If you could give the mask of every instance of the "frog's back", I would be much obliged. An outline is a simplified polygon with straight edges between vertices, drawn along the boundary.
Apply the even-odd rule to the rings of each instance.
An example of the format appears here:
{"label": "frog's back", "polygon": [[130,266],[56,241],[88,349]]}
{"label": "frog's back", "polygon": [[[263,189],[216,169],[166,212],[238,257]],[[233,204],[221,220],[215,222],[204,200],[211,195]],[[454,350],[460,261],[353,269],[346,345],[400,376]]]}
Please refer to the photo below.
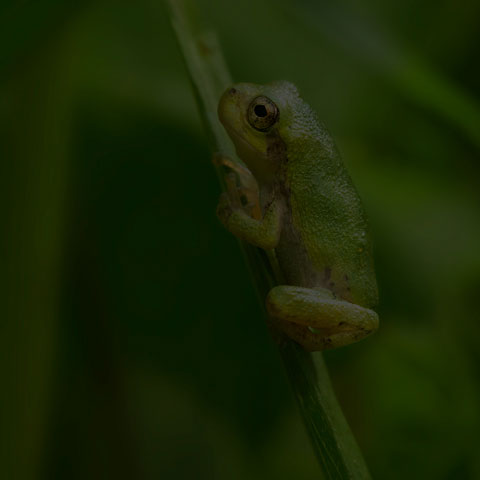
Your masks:
{"label": "frog's back", "polygon": [[[310,287],[321,287],[330,289],[339,297],[366,307],[374,307],[377,302],[377,288],[373,264],[372,248],[367,221],[360,198],[329,134],[318,121],[314,113],[304,103],[308,122],[299,129],[299,134],[289,140],[286,155],[287,215],[291,215],[291,227],[294,231],[286,234],[288,244],[295,237],[298,263],[290,263],[289,268],[302,269],[301,282]],[[302,119],[305,120],[305,109],[302,113]]]}

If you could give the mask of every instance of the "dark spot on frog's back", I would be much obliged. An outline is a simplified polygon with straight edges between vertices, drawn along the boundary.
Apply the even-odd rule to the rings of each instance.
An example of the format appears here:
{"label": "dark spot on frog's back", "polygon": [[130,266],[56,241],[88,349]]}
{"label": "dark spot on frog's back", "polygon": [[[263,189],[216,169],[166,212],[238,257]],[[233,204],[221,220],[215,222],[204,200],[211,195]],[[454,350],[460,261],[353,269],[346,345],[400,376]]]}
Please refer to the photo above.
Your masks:
{"label": "dark spot on frog's back", "polygon": [[235,95],[237,91],[235,88],[231,88],[229,91],[230,96],[231,95]]}

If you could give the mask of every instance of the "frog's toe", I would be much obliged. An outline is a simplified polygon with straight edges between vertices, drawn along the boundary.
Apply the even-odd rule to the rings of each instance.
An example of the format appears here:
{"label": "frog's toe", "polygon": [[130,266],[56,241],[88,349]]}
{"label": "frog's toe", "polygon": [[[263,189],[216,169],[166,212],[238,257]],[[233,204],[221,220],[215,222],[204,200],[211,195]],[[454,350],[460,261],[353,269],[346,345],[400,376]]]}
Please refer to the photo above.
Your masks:
{"label": "frog's toe", "polygon": [[216,211],[216,213],[221,222],[225,224],[233,212],[233,209],[229,197],[227,193],[223,192],[220,196]]}
{"label": "frog's toe", "polygon": [[323,329],[302,325],[277,318],[271,320],[282,332],[309,352],[320,351],[342,347],[356,342],[370,335],[374,330],[359,328],[353,329],[348,326],[340,330],[337,329],[333,330],[330,328]]}

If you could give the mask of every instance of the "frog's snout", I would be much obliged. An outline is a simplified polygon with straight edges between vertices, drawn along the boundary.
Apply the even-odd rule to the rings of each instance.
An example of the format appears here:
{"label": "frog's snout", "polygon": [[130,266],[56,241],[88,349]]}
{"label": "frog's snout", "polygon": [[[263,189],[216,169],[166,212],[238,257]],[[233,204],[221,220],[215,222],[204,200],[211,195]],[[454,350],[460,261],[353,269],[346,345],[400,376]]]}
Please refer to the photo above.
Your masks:
{"label": "frog's snout", "polygon": [[239,92],[235,87],[232,87],[226,90],[225,90],[219,101],[218,107],[217,111],[220,122],[224,125],[230,125],[235,124],[235,119],[240,117],[239,106],[240,97]]}

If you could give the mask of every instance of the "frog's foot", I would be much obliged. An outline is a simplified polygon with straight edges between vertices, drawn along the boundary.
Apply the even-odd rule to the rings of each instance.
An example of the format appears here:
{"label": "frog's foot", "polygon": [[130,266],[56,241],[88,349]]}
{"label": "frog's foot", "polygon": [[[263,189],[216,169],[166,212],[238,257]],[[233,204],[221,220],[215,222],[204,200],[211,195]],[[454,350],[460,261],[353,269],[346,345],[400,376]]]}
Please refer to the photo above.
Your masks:
{"label": "frog's foot", "polygon": [[229,197],[227,193],[223,192],[220,194],[219,201],[216,210],[217,216],[222,223],[226,226],[228,225],[228,221],[234,210]]}
{"label": "frog's foot", "polygon": [[223,168],[226,189],[233,208],[242,209],[249,214],[252,218],[261,219],[261,211],[259,203],[259,198],[258,185],[255,179],[251,173],[246,167],[226,156],[219,153],[215,153],[212,160],[215,166]]}
{"label": "frog's foot", "polygon": [[267,310],[272,320],[282,331],[308,351],[315,351],[335,348],[347,345],[362,339],[377,329],[378,325],[378,316],[374,311],[349,302],[336,299],[329,290],[317,290],[293,286],[277,286],[272,289],[267,296],[266,303]]}
{"label": "frog's foot", "polygon": [[223,167],[226,171],[234,171],[244,183],[248,184],[250,182],[255,180],[249,169],[237,161],[232,160],[231,158],[218,152],[213,154],[212,162],[215,166],[219,167]]}

